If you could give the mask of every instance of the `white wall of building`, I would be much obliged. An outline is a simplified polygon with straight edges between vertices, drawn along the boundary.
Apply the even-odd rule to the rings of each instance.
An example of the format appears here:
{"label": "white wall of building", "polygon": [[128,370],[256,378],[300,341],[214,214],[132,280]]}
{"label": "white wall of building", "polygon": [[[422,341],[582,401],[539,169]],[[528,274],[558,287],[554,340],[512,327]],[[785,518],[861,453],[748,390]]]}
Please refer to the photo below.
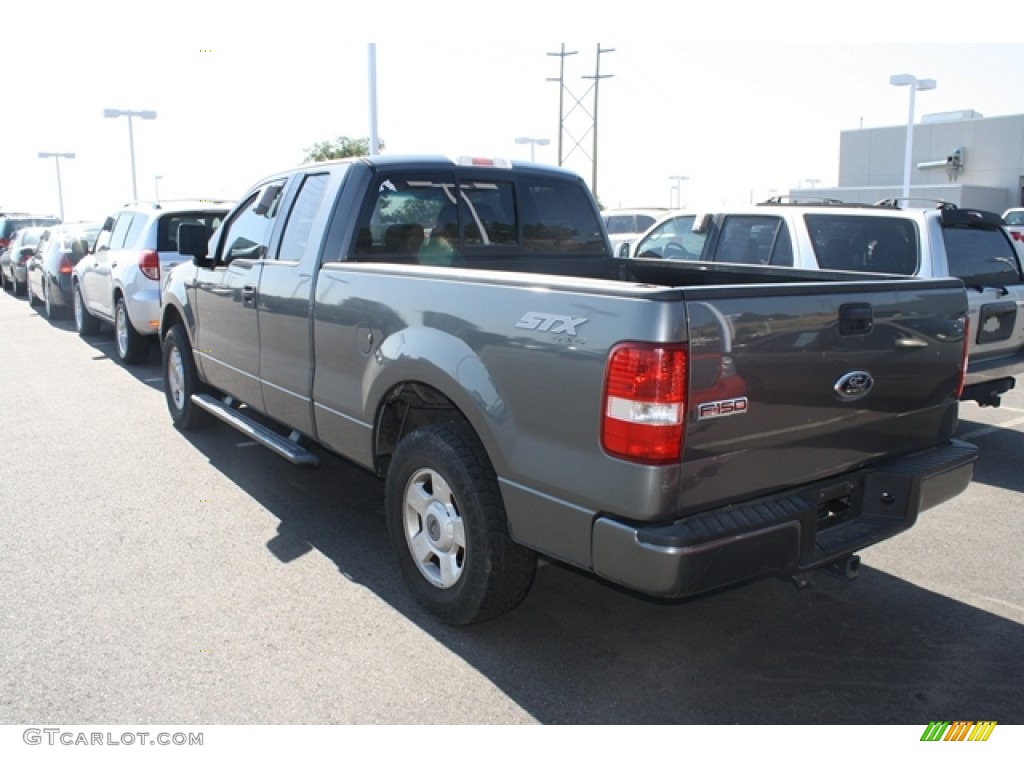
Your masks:
{"label": "white wall of building", "polygon": [[[910,207],[931,207],[929,200],[941,199],[963,206],[1003,212],[1006,208],[1024,205],[1024,115],[988,118],[949,119],[937,115],[927,116],[914,126],[912,171],[910,181],[911,197],[923,199],[910,202]],[[881,199],[902,196],[906,125],[843,131],[840,135],[840,163],[837,188],[793,189],[792,195],[833,197],[849,202],[873,203]],[[959,171],[948,167],[918,168],[918,164],[943,161],[958,148],[963,149],[963,166]]]}

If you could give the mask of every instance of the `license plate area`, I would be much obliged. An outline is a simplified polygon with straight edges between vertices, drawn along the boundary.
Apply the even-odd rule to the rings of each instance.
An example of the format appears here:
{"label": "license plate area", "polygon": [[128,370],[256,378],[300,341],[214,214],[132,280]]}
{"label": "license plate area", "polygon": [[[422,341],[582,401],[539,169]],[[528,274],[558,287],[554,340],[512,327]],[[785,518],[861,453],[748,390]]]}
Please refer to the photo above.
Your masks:
{"label": "license plate area", "polygon": [[976,340],[978,344],[982,344],[1008,340],[1011,336],[1016,322],[1017,306],[1015,302],[1008,301],[982,305],[979,312],[979,320]]}
{"label": "license plate area", "polygon": [[851,482],[845,482],[819,490],[815,495],[814,501],[815,507],[816,531],[820,532],[844,523],[857,517],[860,507],[858,493],[858,484]]}

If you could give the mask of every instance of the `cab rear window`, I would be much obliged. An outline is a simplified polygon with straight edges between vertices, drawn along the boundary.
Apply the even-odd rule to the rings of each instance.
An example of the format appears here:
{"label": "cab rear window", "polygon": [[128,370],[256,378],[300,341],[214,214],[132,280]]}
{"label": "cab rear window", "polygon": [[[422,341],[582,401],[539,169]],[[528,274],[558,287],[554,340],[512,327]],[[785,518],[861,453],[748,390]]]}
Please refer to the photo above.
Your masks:
{"label": "cab rear window", "polygon": [[469,173],[458,178],[447,172],[407,172],[382,175],[373,183],[378,193],[370,196],[360,214],[352,258],[362,261],[406,261],[434,265],[464,265],[474,260],[525,252],[551,257],[606,253],[603,226],[585,190],[577,185],[542,178],[474,175]]}

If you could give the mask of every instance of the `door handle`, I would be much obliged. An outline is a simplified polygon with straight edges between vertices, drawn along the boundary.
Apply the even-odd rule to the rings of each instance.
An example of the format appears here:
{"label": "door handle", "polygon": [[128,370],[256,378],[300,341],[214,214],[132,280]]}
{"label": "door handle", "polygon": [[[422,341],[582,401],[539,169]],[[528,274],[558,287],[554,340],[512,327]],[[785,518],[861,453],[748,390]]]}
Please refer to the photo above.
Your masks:
{"label": "door handle", "polygon": [[255,286],[243,286],[242,291],[242,300],[243,306],[253,306],[255,298]]}

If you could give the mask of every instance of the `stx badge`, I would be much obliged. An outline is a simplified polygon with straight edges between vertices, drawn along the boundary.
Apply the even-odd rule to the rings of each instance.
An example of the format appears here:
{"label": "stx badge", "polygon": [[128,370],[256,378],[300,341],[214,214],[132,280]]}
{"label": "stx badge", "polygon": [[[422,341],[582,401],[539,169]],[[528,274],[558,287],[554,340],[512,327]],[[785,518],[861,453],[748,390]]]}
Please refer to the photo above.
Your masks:
{"label": "stx badge", "polygon": [[547,332],[555,334],[564,333],[569,336],[573,336],[577,334],[576,328],[587,321],[587,318],[576,318],[569,316],[558,315],[535,312],[527,312],[516,324],[517,328]]}

